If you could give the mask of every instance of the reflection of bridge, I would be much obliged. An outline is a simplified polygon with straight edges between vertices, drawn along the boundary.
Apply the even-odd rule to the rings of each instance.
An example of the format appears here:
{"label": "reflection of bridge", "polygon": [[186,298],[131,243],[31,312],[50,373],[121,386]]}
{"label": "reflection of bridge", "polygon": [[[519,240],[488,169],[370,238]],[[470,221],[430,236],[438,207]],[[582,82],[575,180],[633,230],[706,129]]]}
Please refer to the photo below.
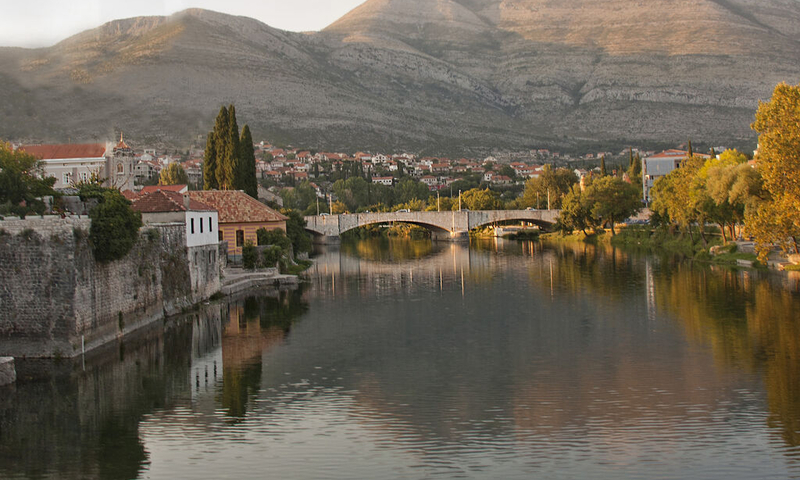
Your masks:
{"label": "reflection of bridge", "polygon": [[350,230],[368,225],[398,222],[420,225],[431,230],[434,240],[455,240],[468,238],[468,233],[471,229],[501,222],[516,221],[530,222],[545,228],[552,226],[561,212],[557,210],[516,210],[470,211],[462,211],[428,212],[396,212],[311,216],[305,217],[307,230],[325,243],[337,241],[340,235]]}

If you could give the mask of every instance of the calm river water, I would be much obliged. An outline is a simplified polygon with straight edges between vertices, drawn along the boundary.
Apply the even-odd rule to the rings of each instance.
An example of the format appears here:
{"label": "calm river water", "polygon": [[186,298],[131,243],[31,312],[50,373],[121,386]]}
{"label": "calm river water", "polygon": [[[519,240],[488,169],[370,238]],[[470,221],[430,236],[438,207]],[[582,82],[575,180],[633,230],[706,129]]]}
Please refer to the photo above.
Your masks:
{"label": "calm river water", "polygon": [[21,379],[15,387],[0,389],[0,478],[119,479],[376,479],[480,478],[493,479],[737,479],[800,478],[800,279],[791,277],[723,269],[593,247],[546,246],[531,242],[486,241],[467,246],[369,239],[320,252],[305,284],[297,291],[267,292],[211,305],[85,359],[69,362],[24,362],[17,366]]}

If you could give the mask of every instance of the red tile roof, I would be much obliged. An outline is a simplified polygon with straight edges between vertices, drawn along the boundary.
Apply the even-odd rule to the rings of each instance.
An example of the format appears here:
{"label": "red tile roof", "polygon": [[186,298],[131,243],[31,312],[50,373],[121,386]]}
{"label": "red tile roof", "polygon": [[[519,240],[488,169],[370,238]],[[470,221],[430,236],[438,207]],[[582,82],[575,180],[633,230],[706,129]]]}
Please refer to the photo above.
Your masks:
{"label": "red tile roof", "polygon": [[214,208],[199,201],[189,198],[189,207],[187,210],[184,199],[184,195],[176,192],[159,190],[148,194],[144,194],[132,202],[132,209],[144,213],[157,213],[172,212],[195,211],[214,211]]}
{"label": "red tile roof", "polygon": [[158,191],[169,191],[173,192],[182,193],[188,190],[188,186],[184,184],[185,185],[164,185],[146,186],[141,190],[140,194],[144,195]]}
{"label": "red tile roof", "polygon": [[103,158],[107,150],[105,144],[62,144],[60,145],[39,145],[21,146],[19,149],[28,153],[41,160],[62,159],[91,158]]}
{"label": "red tile roof", "polygon": [[191,198],[197,200],[213,207],[219,212],[219,223],[250,223],[281,222],[287,220],[287,217],[272,209],[241,191],[230,190],[226,191],[212,190],[205,191],[192,191],[188,192]]}
{"label": "red tile roof", "polygon": [[127,190],[122,190],[120,193],[127,199],[131,201],[132,201],[138,198],[139,196],[137,193],[126,189]]}

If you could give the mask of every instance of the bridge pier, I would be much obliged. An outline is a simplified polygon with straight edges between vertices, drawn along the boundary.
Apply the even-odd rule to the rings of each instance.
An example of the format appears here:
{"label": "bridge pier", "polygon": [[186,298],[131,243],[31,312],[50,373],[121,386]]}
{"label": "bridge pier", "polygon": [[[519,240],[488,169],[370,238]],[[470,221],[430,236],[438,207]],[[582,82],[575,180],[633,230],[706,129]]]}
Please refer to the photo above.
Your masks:
{"label": "bridge pier", "polygon": [[320,235],[313,235],[313,243],[319,245],[341,245],[341,237],[337,235],[338,236]]}
{"label": "bridge pier", "polygon": [[461,231],[451,232],[447,231],[431,230],[431,237],[432,241],[437,242],[469,242],[469,231]]}

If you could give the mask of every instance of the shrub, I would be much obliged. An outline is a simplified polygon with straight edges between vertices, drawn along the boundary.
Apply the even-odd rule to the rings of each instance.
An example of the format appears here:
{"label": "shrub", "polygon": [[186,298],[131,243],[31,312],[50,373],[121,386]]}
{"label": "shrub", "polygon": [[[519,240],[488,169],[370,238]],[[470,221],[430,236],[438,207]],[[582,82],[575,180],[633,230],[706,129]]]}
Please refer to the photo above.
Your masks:
{"label": "shrub", "polygon": [[262,255],[263,257],[263,262],[264,266],[271,268],[275,267],[275,266],[281,258],[283,254],[283,251],[280,247],[272,245],[265,248]]}
{"label": "shrub", "polygon": [[278,229],[272,230],[267,230],[262,228],[256,231],[259,245],[273,245],[278,247],[287,252],[291,244],[291,241],[282,230]]}
{"label": "shrub", "polygon": [[140,213],[131,209],[130,204],[117,190],[109,189],[103,195],[102,201],[90,211],[90,217],[92,221],[89,237],[95,259],[99,262],[107,262],[117,260],[124,257],[131,250],[137,239],[139,229],[142,225]]}
{"label": "shrub", "polygon": [[252,241],[248,240],[243,247],[242,252],[242,260],[244,268],[250,270],[254,270],[258,265],[258,255],[256,247],[253,245]]}

